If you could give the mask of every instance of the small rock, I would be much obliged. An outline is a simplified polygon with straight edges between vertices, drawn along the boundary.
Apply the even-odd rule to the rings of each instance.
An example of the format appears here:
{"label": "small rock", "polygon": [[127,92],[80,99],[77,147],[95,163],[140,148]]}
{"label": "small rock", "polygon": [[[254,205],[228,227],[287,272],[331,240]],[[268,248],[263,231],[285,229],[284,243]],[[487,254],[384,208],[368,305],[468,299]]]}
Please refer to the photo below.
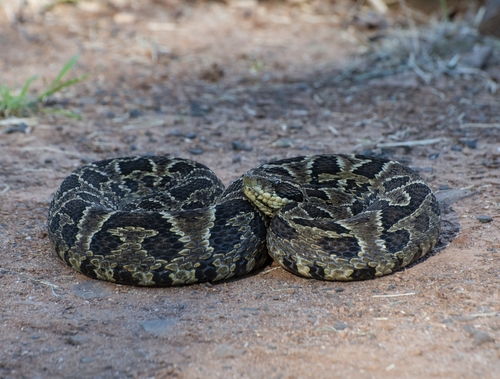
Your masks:
{"label": "small rock", "polygon": [[202,117],[211,110],[210,109],[210,108],[195,101],[191,101],[190,106],[190,112],[191,116],[196,117]]}
{"label": "small rock", "polygon": [[173,328],[177,323],[177,319],[171,318],[165,319],[160,319],[145,321],[140,324],[145,331],[151,334],[158,336],[164,336],[168,334]]}
{"label": "small rock", "polygon": [[303,123],[299,120],[292,120],[286,124],[288,128],[297,130],[301,130],[303,127]]}
{"label": "small rock", "polygon": [[304,110],[298,109],[296,110],[291,110],[290,113],[293,116],[307,116],[309,115],[309,111],[308,110]]}
{"label": "small rock", "polygon": [[193,148],[189,149],[189,152],[194,155],[200,155],[204,153],[204,150],[201,148]]}
{"label": "small rock", "polygon": [[477,147],[477,140],[470,140],[466,139],[461,142],[463,142],[465,146],[469,147],[471,149],[476,149]]}
{"label": "small rock", "polygon": [[192,133],[188,133],[184,135],[185,138],[190,139],[195,139],[196,137],[196,133],[190,132]]}
{"label": "small rock", "polygon": [[341,287],[337,287],[335,290],[336,292],[340,292],[339,293],[344,291],[345,290]]}
{"label": "small rock", "polygon": [[239,155],[234,155],[232,159],[232,163],[240,163],[242,161],[242,157]]}
{"label": "small rock", "polygon": [[494,219],[490,216],[486,215],[480,215],[476,217],[479,222],[483,223],[487,223],[492,221]]}
{"label": "small rock", "polygon": [[88,338],[84,336],[76,335],[68,337],[67,342],[69,344],[74,346],[78,346],[83,344],[87,342],[88,340]]}
{"label": "small rock", "polygon": [[259,308],[251,307],[243,307],[242,310],[243,311],[252,315],[258,315],[259,313]]}
{"label": "small rock", "polygon": [[333,328],[338,331],[341,331],[350,328],[350,325],[346,323],[337,323],[333,325]]}
{"label": "small rock", "polygon": [[293,147],[293,142],[291,139],[287,138],[282,138],[275,141],[270,145],[273,147],[277,147],[284,148]]}
{"label": "small rock", "polygon": [[254,117],[257,116],[257,111],[253,109],[246,105],[243,105],[242,110],[249,115]]}
{"label": "small rock", "polygon": [[432,167],[423,167],[418,170],[420,172],[428,173],[432,173],[434,170],[434,168]]}
{"label": "small rock", "polygon": [[457,145],[455,145],[451,147],[452,152],[453,151],[456,151],[461,152],[463,150],[461,146]]}
{"label": "small rock", "polygon": [[170,136],[180,137],[184,137],[184,135],[181,131],[177,130],[172,130],[174,131],[171,131],[167,134]]}
{"label": "small rock", "polygon": [[137,118],[143,115],[142,111],[137,109],[136,109],[129,111],[129,116],[132,118]]}
{"label": "small rock", "polygon": [[9,126],[4,133],[9,134],[17,132],[22,133],[26,133],[28,126],[26,123],[22,122],[19,123],[14,125]]}
{"label": "small rock", "polygon": [[233,150],[239,151],[242,150],[246,151],[250,151],[253,149],[252,147],[247,145],[240,141],[233,140],[232,142],[232,146]]}

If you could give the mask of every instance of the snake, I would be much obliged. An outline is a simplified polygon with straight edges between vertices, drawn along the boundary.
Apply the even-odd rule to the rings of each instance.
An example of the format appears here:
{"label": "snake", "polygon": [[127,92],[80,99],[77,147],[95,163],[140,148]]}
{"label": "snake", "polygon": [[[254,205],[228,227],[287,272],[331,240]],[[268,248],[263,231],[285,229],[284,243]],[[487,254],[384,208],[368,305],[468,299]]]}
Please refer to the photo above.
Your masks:
{"label": "snake", "polygon": [[168,156],[145,156],[114,158],[87,164],[77,169],[64,179],[52,198],[48,215],[48,235],[57,255],[70,267],[90,277],[115,283],[140,286],[170,286],[219,281],[246,274],[263,267],[270,257],[286,270],[303,277],[329,281],[346,281],[372,279],[393,273],[425,256],[438,241],[441,220],[438,202],[431,189],[417,172],[398,162],[382,158],[348,154],[326,154],[287,158],[263,164],[250,170],[232,182],[227,188],[207,166],[192,160]]}

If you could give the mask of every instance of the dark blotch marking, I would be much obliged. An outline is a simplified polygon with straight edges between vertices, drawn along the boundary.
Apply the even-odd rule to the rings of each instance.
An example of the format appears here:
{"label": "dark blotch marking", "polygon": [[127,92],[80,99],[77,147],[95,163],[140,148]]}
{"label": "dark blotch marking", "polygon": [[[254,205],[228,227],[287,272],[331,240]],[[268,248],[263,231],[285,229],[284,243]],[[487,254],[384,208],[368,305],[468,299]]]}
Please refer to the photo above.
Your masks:
{"label": "dark blotch marking", "polygon": [[321,246],[324,251],[330,254],[335,254],[336,256],[345,258],[349,259],[355,257],[361,250],[357,239],[353,237],[345,237],[337,238],[323,237],[318,241],[318,245]]}
{"label": "dark blotch marking", "polygon": [[81,187],[81,183],[76,173],[73,173],[64,179],[58,191],[58,193],[62,193]]}
{"label": "dark blotch marking", "polygon": [[[123,186],[127,188],[130,192],[134,193],[137,192],[139,187],[137,181],[132,179],[124,179],[123,184]],[[120,190],[121,192],[121,189]]]}
{"label": "dark blotch marking", "polygon": [[408,177],[398,177],[396,178],[392,178],[385,181],[384,182],[383,186],[384,186],[386,192],[388,192],[405,185],[409,182],[410,178]]}
{"label": "dark blotch marking", "polygon": [[376,177],[381,171],[383,167],[387,162],[387,160],[383,159],[376,158],[357,155],[356,158],[361,159],[366,159],[367,161],[360,167],[356,168],[352,173],[363,176],[370,179],[375,179]]}
{"label": "dark blotch marking", "polygon": [[151,163],[150,159],[142,158],[135,159],[120,161],[118,163],[118,167],[120,172],[125,176],[129,175],[135,171],[148,172],[153,172],[153,166]]}
{"label": "dark blotch marking", "polygon": [[394,254],[403,250],[404,247],[406,247],[410,239],[410,233],[405,230],[398,230],[394,232],[387,232],[382,234],[382,239],[386,241],[386,248],[390,254]]}
{"label": "dark blotch marking", "polygon": [[315,198],[323,200],[328,201],[329,199],[328,195],[324,191],[308,187],[310,188],[306,188],[306,193],[309,198]]}
{"label": "dark blotch marking", "polygon": [[275,185],[273,185],[274,189],[279,197],[288,199],[294,201],[299,202],[303,202],[304,198],[302,191],[298,188],[294,186],[287,182],[284,182],[280,181]]}
{"label": "dark blotch marking", "polygon": [[92,184],[91,185],[96,188],[99,188],[101,184],[106,182],[110,179],[104,175],[94,170],[87,170],[89,171],[85,171],[81,174],[81,178],[85,181]]}

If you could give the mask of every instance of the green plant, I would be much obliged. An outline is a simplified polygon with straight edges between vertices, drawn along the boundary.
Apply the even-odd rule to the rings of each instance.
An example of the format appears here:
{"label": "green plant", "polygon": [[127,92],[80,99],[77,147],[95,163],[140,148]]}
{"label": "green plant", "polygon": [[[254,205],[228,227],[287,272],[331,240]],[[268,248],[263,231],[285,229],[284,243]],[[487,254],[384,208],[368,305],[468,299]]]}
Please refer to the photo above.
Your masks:
{"label": "green plant", "polygon": [[56,77],[45,90],[35,97],[29,96],[28,92],[29,88],[33,81],[37,79],[37,75],[31,77],[27,80],[19,93],[15,94],[7,87],[3,85],[0,85],[0,117],[5,117],[22,115],[30,111],[36,111],[41,109],[40,104],[50,96],[60,91],[65,88],[80,82],[86,78],[89,74],[86,74],[76,78],[67,80],[63,80],[64,77],[77,62],[78,56],[73,56],[63,67]]}
{"label": "green plant", "polygon": [[443,16],[443,20],[445,21],[449,21],[448,7],[447,2],[446,0],[440,0],[441,12],[442,10]]}

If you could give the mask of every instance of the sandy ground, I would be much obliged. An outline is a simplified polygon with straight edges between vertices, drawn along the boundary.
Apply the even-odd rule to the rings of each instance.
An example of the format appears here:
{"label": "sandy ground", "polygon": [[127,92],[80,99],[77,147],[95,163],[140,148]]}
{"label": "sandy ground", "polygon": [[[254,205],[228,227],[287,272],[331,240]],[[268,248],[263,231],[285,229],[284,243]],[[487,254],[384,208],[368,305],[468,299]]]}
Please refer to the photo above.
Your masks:
{"label": "sandy ground", "polygon": [[[79,1],[76,5],[60,4],[46,10],[32,6],[21,11],[5,2],[0,13],[0,83],[18,89],[33,74],[41,75],[32,88],[41,91],[71,56],[81,54],[72,75],[91,74],[85,81],[49,99],[52,110],[61,109],[81,114],[81,121],[52,113],[37,114],[24,121],[0,125],[0,378],[452,378],[494,378],[500,371],[500,247],[498,222],[500,215],[500,105],[494,64],[472,69],[464,63],[474,44],[453,44],[453,38],[443,35],[448,51],[437,53],[446,63],[459,51],[463,64],[437,74],[420,65],[402,71],[386,65],[396,54],[384,48],[390,30],[403,21],[397,13],[372,25],[365,20],[369,15],[345,2],[297,2],[271,6],[248,1],[191,5],[178,2],[111,2]],[[135,288],[91,280],[65,266],[55,255],[47,237],[46,217],[51,195],[69,172],[86,162],[120,156],[151,154],[166,154],[198,160],[212,168],[226,184],[249,169],[268,160],[307,154],[368,152],[391,157],[418,169],[436,192],[443,206],[443,232],[438,249],[423,261],[401,272],[375,280],[350,283],[323,282],[299,278],[273,265],[248,276],[218,284],[168,288]],[[493,64],[499,55],[496,46],[492,54]],[[424,141],[413,146],[407,141]]]}

